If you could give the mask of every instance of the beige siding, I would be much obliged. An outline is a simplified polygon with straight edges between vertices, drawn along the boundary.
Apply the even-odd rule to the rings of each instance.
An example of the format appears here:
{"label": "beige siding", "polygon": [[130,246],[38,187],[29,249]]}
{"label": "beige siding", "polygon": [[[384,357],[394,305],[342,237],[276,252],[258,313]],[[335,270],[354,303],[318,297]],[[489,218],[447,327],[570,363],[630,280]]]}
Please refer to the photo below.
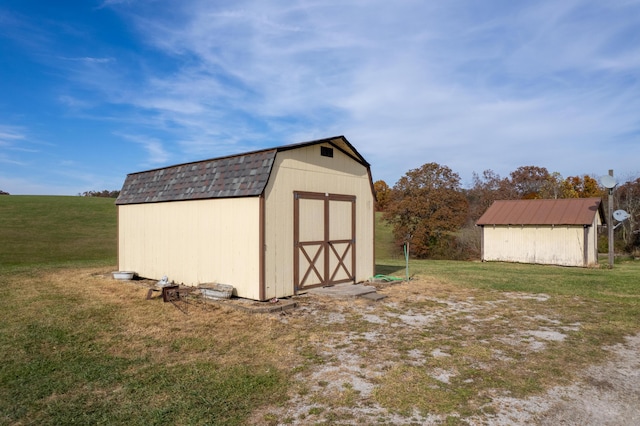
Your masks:
{"label": "beige siding", "polygon": [[588,266],[592,266],[598,264],[598,227],[602,224],[600,220],[600,215],[596,214],[594,219],[594,223],[588,228],[588,233],[587,237],[588,241]]}
{"label": "beige siding", "polygon": [[[484,247],[482,260],[562,265],[567,266],[584,266],[585,231],[583,226],[485,226],[483,232]],[[597,264],[597,236],[593,226],[588,229],[587,235],[589,252],[588,257],[588,264]]]}
{"label": "beige siding", "polygon": [[147,278],[158,279],[165,275],[176,282],[191,285],[208,282],[231,284],[236,288],[238,296],[253,299],[259,299],[259,198],[243,198],[189,201],[119,206],[119,269],[134,271]]}
{"label": "beige siding", "polygon": [[[368,280],[374,273],[373,242],[373,196],[366,167],[334,148],[334,158],[320,156],[320,145],[315,145],[303,148],[279,152],[276,157],[274,168],[265,192],[265,282],[267,298],[291,295],[293,290],[293,258],[294,254],[293,239],[293,191],[300,191],[349,195],[356,196],[356,263],[355,274],[357,282]],[[343,227],[351,224],[332,224],[331,232],[344,233]],[[336,209],[341,209],[341,205],[336,205]]]}

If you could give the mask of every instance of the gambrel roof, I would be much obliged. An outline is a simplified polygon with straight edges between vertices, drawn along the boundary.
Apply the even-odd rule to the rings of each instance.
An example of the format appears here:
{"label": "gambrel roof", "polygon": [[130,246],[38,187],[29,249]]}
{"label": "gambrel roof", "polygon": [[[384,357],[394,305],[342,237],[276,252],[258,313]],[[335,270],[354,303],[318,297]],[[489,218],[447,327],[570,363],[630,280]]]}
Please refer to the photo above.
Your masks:
{"label": "gambrel roof", "polygon": [[116,202],[118,205],[219,198],[258,196],[263,193],[270,176],[277,152],[319,144],[328,144],[344,153],[369,169],[369,165],[343,135],[329,138],[289,145],[241,154],[182,164],[130,174],[126,178]]}
{"label": "gambrel roof", "polygon": [[476,224],[480,226],[491,225],[592,225],[596,214],[599,214],[601,223],[605,222],[601,198],[572,198],[570,199],[545,199],[523,200],[503,200],[495,201],[480,218]]}

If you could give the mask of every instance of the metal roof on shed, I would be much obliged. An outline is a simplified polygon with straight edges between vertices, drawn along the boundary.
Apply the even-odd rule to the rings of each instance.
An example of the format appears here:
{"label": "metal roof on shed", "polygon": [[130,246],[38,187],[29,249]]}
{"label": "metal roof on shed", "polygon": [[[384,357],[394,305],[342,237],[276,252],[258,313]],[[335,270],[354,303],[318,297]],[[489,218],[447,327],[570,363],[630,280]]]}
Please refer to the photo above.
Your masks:
{"label": "metal roof on shed", "polygon": [[369,164],[364,159],[347,140],[343,135],[335,137],[288,145],[247,153],[166,167],[157,169],[128,174],[116,202],[119,205],[218,198],[257,196],[261,194],[267,184],[277,152],[300,148],[311,145],[326,143],[332,145],[368,168]]}
{"label": "metal roof on shed", "polygon": [[575,199],[545,199],[523,200],[503,200],[495,201],[480,218],[476,224],[481,226],[488,225],[592,225],[596,214],[600,214],[601,223],[605,221],[600,198],[577,198]]}

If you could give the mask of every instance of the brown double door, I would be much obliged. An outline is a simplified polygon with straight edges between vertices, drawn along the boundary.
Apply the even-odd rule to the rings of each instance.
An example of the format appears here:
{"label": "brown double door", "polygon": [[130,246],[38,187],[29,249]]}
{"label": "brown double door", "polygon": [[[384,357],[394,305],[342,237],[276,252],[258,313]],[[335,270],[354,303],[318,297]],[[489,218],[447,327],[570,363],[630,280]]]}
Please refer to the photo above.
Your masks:
{"label": "brown double door", "polygon": [[341,283],[354,282],[356,257],[355,256],[355,206],[356,196],[306,192],[294,192],[294,278],[296,291],[322,286],[327,286]]}

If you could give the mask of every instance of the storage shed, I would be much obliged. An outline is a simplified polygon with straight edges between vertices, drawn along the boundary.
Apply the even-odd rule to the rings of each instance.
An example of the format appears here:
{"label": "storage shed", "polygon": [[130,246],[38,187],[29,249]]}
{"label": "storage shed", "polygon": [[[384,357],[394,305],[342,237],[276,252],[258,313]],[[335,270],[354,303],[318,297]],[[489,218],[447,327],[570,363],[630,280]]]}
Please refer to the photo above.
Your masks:
{"label": "storage shed", "polygon": [[598,250],[597,246],[598,228],[604,221],[604,215],[600,197],[583,199],[561,199],[509,200],[495,201],[476,223],[481,229],[481,257],[483,261],[501,261],[587,267],[598,264]]}
{"label": "storage shed", "polygon": [[140,276],[156,279],[166,275],[170,280],[187,285],[217,283],[233,285],[236,296],[261,301],[293,295],[314,287],[367,280],[374,274],[374,196],[370,166],[343,135],[324,139],[129,174],[116,201],[118,209],[118,266],[120,270],[137,272]]}

